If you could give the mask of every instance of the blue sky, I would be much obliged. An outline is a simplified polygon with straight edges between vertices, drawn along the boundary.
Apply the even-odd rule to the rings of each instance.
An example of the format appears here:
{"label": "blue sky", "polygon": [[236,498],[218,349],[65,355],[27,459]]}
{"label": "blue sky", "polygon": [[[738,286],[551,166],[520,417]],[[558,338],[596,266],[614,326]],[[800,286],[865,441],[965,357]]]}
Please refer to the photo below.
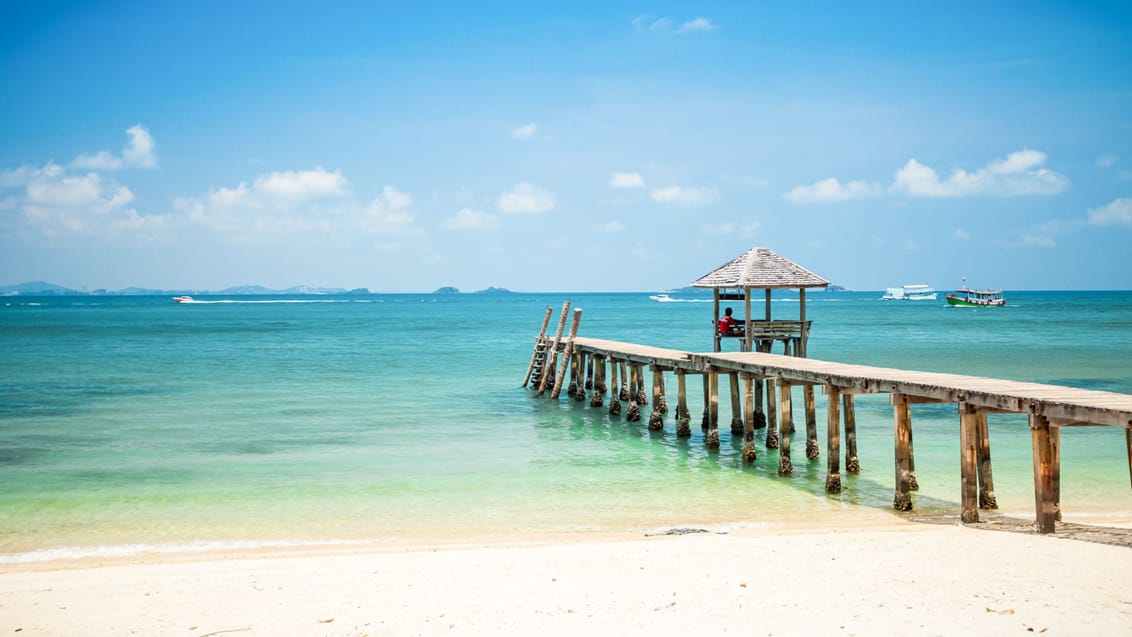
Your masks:
{"label": "blue sky", "polygon": [[865,290],[923,281],[944,290],[960,283],[1009,289],[1132,289],[1132,9],[1123,3],[974,2],[511,3],[259,2],[19,2],[0,3],[0,285],[40,279],[75,288],[147,287],[217,289],[234,285],[367,287],[375,291],[429,291],[441,286],[556,291],[655,290],[684,285],[753,246],[766,246],[840,285]]}

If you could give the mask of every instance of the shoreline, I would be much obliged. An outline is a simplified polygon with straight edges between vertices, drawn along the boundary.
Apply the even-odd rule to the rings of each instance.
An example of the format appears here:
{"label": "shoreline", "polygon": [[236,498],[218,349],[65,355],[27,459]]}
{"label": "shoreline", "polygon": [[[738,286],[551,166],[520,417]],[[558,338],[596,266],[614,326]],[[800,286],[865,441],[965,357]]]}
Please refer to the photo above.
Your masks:
{"label": "shoreline", "polygon": [[1120,541],[1106,544],[1071,535],[1080,525],[1066,524],[1066,535],[1045,536],[1009,527],[1018,520],[963,527],[945,519],[922,521],[895,519],[848,530],[795,525],[770,528],[736,527],[725,532],[658,536],[562,534],[552,537],[451,539],[449,543],[415,543],[327,547],[154,557],[107,563],[7,565],[0,575],[0,604],[6,628],[25,634],[221,634],[466,634],[512,632],[575,634],[580,630],[683,635],[692,630],[715,634],[748,626],[760,634],[949,634],[1006,630],[1053,634],[1118,634],[1132,624],[1132,597],[1123,585],[1132,566],[1132,528],[1084,527],[1096,531],[1109,528]]}

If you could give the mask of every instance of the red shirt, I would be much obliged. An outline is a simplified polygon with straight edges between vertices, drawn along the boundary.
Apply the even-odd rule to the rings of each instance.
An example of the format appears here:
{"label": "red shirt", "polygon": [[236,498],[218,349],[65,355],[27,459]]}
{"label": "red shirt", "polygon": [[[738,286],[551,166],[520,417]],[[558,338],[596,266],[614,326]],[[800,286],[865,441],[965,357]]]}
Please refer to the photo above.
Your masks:
{"label": "red shirt", "polygon": [[718,328],[720,335],[730,335],[731,327],[736,321],[732,316],[725,315],[719,319]]}

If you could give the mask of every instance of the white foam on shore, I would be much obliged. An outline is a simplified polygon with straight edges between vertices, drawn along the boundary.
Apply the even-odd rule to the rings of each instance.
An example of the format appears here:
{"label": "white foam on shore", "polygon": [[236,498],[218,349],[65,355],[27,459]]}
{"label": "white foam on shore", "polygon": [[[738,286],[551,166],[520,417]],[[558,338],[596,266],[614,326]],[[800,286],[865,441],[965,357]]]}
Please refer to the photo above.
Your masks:
{"label": "white foam on shore", "polygon": [[185,544],[127,544],[121,545],[60,547],[36,550],[22,553],[0,554],[0,564],[20,564],[64,560],[96,558],[115,558],[151,554],[187,554],[272,548],[291,548],[359,545],[371,543],[371,541],[351,540],[305,540],[247,541],[204,541]]}

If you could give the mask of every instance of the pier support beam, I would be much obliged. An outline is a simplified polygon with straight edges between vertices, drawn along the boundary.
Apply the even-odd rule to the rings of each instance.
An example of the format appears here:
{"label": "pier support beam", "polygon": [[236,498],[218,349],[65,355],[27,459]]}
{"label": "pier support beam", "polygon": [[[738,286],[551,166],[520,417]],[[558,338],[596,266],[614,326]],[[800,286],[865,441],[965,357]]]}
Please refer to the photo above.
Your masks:
{"label": "pier support beam", "polygon": [[978,497],[980,509],[991,510],[998,509],[997,500],[994,492],[994,488],[990,450],[989,432],[986,413],[981,411],[978,415],[977,431],[978,451],[978,473],[979,493]]}
{"label": "pier support beam", "polygon": [[855,399],[853,393],[847,393],[842,395],[843,411],[843,415],[846,443],[845,459],[846,469],[847,473],[859,473],[860,467],[857,450],[857,446],[855,420]]}
{"label": "pier support beam", "polygon": [[611,373],[609,414],[612,416],[619,416],[622,412],[619,378],[619,370],[622,366],[620,361],[611,358],[609,362],[610,373]]}
{"label": "pier support beam", "polygon": [[[760,377],[754,377],[754,410],[756,414],[759,414],[760,418],[756,419],[755,425],[755,429],[763,428],[767,425],[766,414],[764,406],[764,380]],[[1132,475],[1132,464],[1130,464],[1130,475]]]}
{"label": "pier support beam", "polygon": [[676,432],[678,438],[691,437],[690,420],[690,414],[687,403],[686,380],[686,375],[685,371],[678,368],[675,372],[677,380],[677,394]]}
{"label": "pier support beam", "polygon": [[663,372],[658,368],[654,367],[652,370],[653,378],[653,385],[652,389],[653,397],[653,406],[648,425],[649,430],[656,431],[663,430],[663,411],[667,411],[664,407],[663,384]]}
{"label": "pier support beam", "polygon": [[704,374],[704,381],[708,389],[709,398],[708,403],[708,430],[705,436],[705,445],[710,449],[714,450],[720,448],[720,443],[718,427],[718,372],[710,371]]}
{"label": "pier support beam", "polygon": [[912,511],[911,489],[912,474],[911,461],[912,456],[911,441],[911,419],[908,396],[901,394],[893,394],[891,398],[894,409],[895,449],[895,473],[896,489],[893,506],[896,510],[905,511]]}
{"label": "pier support beam", "polygon": [[729,380],[729,384],[731,404],[731,432],[732,436],[740,436],[744,434],[744,424],[740,404],[740,397],[739,376],[737,372],[731,372],[728,374]]}
{"label": "pier support beam", "polygon": [[777,473],[780,477],[792,474],[793,469],[790,457],[790,434],[793,430],[792,417],[792,386],[784,379],[779,379],[777,383],[779,388],[780,402],[779,426],[780,430],[779,451],[779,465]]}
{"label": "pier support beam", "polygon": [[978,427],[980,415],[975,407],[964,403],[959,403],[960,426],[961,495],[961,507],[960,520],[964,523],[979,523],[978,504]]}
{"label": "pier support beam", "polygon": [[816,419],[815,394],[813,385],[808,384],[803,386],[804,405],[807,431],[806,456],[809,460],[817,459],[820,455],[817,433]]}
{"label": "pier support beam", "polygon": [[1055,529],[1056,512],[1056,500],[1054,490],[1054,458],[1050,422],[1045,416],[1031,413],[1029,422],[1032,435],[1036,515],[1035,526],[1038,533],[1053,533]]}
{"label": "pier support beam", "polygon": [[591,407],[599,408],[603,406],[604,394],[606,390],[605,379],[605,357],[596,355],[591,358],[593,369],[593,387],[590,402]]}
{"label": "pier support beam", "polygon": [[779,445],[778,422],[776,404],[777,400],[776,391],[776,378],[770,377],[765,380],[766,393],[767,423],[767,427],[765,444],[768,450],[778,449]]}
{"label": "pier support beam", "polygon": [[840,470],[840,405],[841,399],[839,387],[830,385],[825,389],[828,397],[827,416],[827,463],[826,492],[831,493],[840,493],[842,489]]}
{"label": "pier support beam", "polygon": [[1129,468],[1129,472],[1130,482],[1132,482],[1132,428],[1125,428],[1126,439],[1127,453]]}
{"label": "pier support beam", "polygon": [[640,410],[641,402],[641,397],[643,393],[640,389],[640,380],[641,370],[639,365],[635,363],[630,363],[629,367],[630,373],[628,385],[629,403],[625,416],[628,422],[638,422],[641,418]]}

